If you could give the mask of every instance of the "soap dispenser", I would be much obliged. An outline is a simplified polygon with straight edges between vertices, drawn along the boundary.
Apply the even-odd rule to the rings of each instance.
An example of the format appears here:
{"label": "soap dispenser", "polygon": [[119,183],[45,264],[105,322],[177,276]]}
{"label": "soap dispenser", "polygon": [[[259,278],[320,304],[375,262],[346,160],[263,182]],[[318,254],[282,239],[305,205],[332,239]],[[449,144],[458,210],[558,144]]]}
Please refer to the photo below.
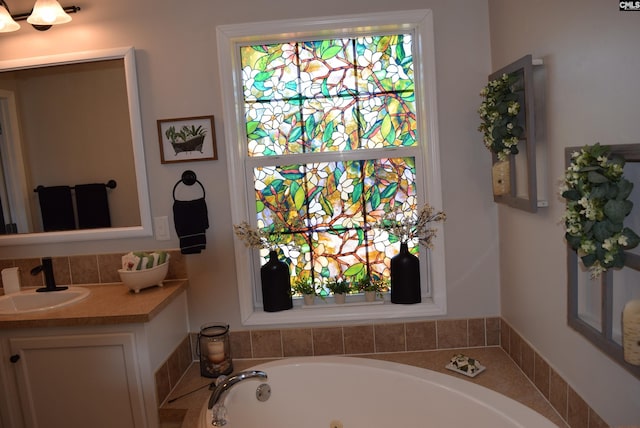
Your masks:
{"label": "soap dispenser", "polygon": [[2,281],[5,296],[6,295],[16,293],[20,291],[20,271],[19,267],[13,267],[9,268],[6,268],[1,271]]}

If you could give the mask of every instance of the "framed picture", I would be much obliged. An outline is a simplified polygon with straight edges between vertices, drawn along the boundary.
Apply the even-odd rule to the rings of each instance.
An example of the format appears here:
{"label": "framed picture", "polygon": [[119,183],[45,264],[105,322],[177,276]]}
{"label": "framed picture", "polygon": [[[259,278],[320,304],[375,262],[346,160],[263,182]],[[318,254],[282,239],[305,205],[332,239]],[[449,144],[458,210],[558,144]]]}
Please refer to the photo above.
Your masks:
{"label": "framed picture", "polygon": [[157,122],[161,159],[162,164],[181,162],[185,162],[207,160],[217,160],[217,154],[215,137],[214,120],[214,116],[201,116],[194,117],[159,120]]}

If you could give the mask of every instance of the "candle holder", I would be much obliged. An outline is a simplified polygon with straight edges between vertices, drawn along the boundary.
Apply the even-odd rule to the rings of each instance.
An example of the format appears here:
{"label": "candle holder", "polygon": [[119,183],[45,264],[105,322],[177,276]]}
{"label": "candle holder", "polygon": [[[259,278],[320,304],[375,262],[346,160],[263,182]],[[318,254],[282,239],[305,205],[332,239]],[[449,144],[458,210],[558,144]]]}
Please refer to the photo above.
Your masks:
{"label": "candle holder", "polygon": [[228,375],[233,371],[233,367],[230,350],[229,331],[229,325],[221,323],[209,323],[201,326],[198,336],[197,349],[197,353],[200,359],[200,366],[201,376],[205,377],[216,378],[221,375]]}

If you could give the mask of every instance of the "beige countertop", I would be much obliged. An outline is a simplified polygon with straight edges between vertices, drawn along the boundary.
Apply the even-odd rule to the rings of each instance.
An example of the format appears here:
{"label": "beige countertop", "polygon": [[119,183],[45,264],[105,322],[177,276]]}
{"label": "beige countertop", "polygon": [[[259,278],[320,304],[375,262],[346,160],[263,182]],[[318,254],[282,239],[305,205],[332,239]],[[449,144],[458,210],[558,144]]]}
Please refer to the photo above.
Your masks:
{"label": "beige countertop", "polygon": [[66,307],[39,312],[35,312],[13,315],[0,315],[0,329],[72,326],[85,326],[148,322],[154,317],[188,286],[188,280],[165,280],[162,287],[152,287],[144,289],[137,293],[131,291],[121,283],[103,284],[91,284],[81,285],[91,290],[89,296],[80,302]]}
{"label": "beige countertop", "polygon": [[[486,347],[427,351],[405,352],[382,354],[353,355],[355,356],[396,362],[424,368],[451,375],[488,388],[507,396],[531,408],[549,419],[560,427],[568,427],[549,403],[507,354],[500,347]],[[168,399],[173,399],[194,390],[198,390],[160,408],[161,428],[193,428],[199,426],[200,411],[211,393],[206,387],[213,379],[200,377],[199,362],[194,362]],[[462,353],[477,359],[487,369],[475,378],[471,378],[449,371],[444,367],[449,361],[452,355],[458,353]],[[234,360],[234,371],[239,372],[269,360]]]}

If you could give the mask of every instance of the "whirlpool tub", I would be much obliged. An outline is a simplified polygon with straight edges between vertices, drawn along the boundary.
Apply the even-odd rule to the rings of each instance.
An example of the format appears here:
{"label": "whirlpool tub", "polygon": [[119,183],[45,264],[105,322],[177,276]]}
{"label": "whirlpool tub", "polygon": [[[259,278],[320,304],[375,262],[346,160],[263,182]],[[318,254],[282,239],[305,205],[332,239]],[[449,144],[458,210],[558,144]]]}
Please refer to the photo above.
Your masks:
{"label": "whirlpool tub", "polygon": [[[305,357],[285,359],[258,365],[251,369],[265,371],[269,380],[246,379],[232,387],[222,401],[227,428],[418,428],[435,427],[439,428],[480,427],[494,428],[511,427],[552,428],[557,426],[538,413],[514,400],[489,389],[461,379],[429,370],[391,362],[349,357]],[[210,428],[214,415],[205,402],[201,415],[201,428]],[[264,383],[269,385],[270,393],[265,402],[257,399],[257,388]],[[261,395],[264,400],[264,386]]]}

